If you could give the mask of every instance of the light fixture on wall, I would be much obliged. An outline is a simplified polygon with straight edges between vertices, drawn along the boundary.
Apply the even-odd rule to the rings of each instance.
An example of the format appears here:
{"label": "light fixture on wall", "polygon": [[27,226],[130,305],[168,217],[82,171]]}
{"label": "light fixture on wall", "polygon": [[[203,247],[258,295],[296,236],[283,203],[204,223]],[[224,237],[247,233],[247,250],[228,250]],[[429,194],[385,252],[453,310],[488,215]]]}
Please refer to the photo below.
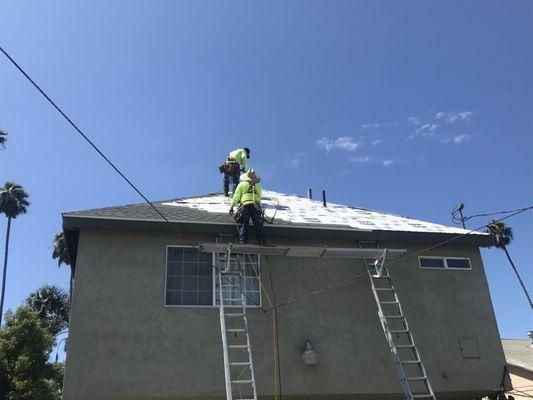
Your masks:
{"label": "light fixture on wall", "polygon": [[302,361],[304,365],[316,365],[318,361],[317,353],[316,353],[310,340],[306,340],[304,345],[304,349],[302,353]]}

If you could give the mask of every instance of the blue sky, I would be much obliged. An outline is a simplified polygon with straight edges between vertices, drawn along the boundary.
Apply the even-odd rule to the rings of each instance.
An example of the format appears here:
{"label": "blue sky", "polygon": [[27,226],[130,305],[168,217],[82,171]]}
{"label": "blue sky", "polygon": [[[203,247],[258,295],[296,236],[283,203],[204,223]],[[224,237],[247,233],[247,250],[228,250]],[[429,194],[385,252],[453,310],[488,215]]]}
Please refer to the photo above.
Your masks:
{"label": "blue sky", "polygon": [[[450,225],[450,209],[462,201],[468,214],[533,205],[533,113],[533,4],[529,1],[472,1],[200,2],[73,2],[37,2],[3,1],[0,5],[0,43],[152,200],[158,200],[220,191],[217,168],[229,150],[246,145],[252,149],[251,165],[257,169],[267,189],[304,195],[307,187],[327,190],[329,201],[377,209]],[[0,153],[0,183],[13,179],[31,193],[29,213],[14,220],[8,276],[7,307],[16,307],[26,295],[45,282],[68,286],[68,272],[50,260],[52,236],[62,228],[60,212],[139,202],[137,195],[114,174],[4,58],[0,62],[0,126],[11,133],[7,150]],[[531,313],[502,252],[483,249],[484,260],[501,337],[522,337],[533,328]],[[533,240],[533,211],[508,220],[517,238],[509,249],[531,291],[533,283],[531,244]],[[472,220],[470,228],[484,224],[486,219]],[[5,219],[0,220],[0,233],[5,233]]]}

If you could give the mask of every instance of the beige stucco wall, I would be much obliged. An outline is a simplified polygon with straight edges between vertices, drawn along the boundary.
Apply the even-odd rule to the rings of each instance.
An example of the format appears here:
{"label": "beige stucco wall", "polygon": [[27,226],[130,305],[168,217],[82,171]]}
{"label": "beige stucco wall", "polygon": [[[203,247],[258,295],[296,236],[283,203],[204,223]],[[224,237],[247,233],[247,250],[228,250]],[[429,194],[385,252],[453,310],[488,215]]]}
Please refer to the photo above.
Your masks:
{"label": "beige stucco wall", "polygon": [[[167,245],[187,244],[176,234],[115,231],[93,231],[81,230],[79,243],[64,391],[64,400],[129,399],[166,399],[224,397],[224,378],[218,313],[217,308],[190,308],[164,307],[165,254]],[[279,309],[279,339],[283,395],[305,398],[314,395],[314,400],[326,397],[370,398],[372,394],[383,394],[374,398],[396,398],[391,393],[399,394],[400,388],[378,318],[368,279],[365,275],[346,284]],[[498,387],[505,362],[493,312],[479,251],[471,247],[447,247],[429,254],[471,257],[472,271],[420,270],[416,256],[391,266],[390,272],[435,390],[441,393],[440,398],[466,399]],[[360,261],[331,259],[268,258],[279,303],[365,270]],[[253,308],[248,312],[259,395],[271,395],[273,386],[272,315]],[[304,367],[300,361],[301,347],[306,339],[311,339],[319,356],[318,366]],[[462,358],[459,346],[459,338],[476,338],[480,354],[479,358]],[[354,246],[353,242],[298,240],[291,238],[289,242],[322,245]],[[191,242],[214,241],[214,235],[189,235]],[[388,247],[407,248],[412,252],[423,247],[389,242]],[[269,238],[272,242],[288,243],[283,239]],[[266,275],[263,282],[269,286]]]}

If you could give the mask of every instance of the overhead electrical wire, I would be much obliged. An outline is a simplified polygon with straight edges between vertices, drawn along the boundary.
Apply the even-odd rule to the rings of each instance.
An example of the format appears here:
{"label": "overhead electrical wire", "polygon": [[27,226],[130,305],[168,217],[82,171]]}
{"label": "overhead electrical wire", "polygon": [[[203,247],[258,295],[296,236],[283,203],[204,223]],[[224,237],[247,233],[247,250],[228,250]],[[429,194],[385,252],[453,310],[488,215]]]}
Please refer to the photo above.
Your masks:
{"label": "overhead electrical wire", "polygon": [[533,209],[533,204],[532,206],[526,207],[521,208],[513,210],[500,211],[487,213],[483,213],[477,214],[470,216],[464,218],[464,221],[471,220],[469,219],[480,217],[497,215],[504,214],[510,214],[519,211],[526,211],[530,209]]}

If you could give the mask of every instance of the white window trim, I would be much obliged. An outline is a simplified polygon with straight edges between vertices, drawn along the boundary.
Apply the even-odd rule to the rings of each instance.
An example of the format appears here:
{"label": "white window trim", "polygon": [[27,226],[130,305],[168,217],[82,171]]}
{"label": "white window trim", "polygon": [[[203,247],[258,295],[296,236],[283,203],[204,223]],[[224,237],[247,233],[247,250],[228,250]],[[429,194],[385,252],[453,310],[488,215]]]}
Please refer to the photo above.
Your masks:
{"label": "white window trim", "polygon": [[[212,305],[178,305],[166,304],[167,290],[168,266],[168,254],[169,248],[191,248],[198,249],[198,246],[178,245],[166,245],[165,250],[165,265],[164,278],[163,307],[176,308],[219,308],[219,305],[215,304],[216,302],[216,281],[215,268],[212,268],[213,285],[212,294]],[[247,308],[262,308],[262,289],[261,291],[262,284],[259,276],[259,305],[247,305]],[[237,308],[240,306],[234,305],[225,305],[224,308]],[[215,253],[212,253],[212,266],[216,265],[215,264]],[[260,270],[260,261],[261,257],[258,255],[258,262],[257,267],[259,273]]]}
{"label": "white window trim", "polygon": [[[437,256],[418,256],[419,266],[421,269],[444,270],[460,270],[465,271],[472,270],[472,265],[471,261],[469,257],[459,257]],[[443,260],[443,264],[444,266],[443,268],[433,267],[422,267],[421,262],[422,257],[423,258],[428,259],[439,259]],[[468,262],[470,266],[469,268],[458,268],[448,267],[447,260],[447,259],[468,260]]]}

